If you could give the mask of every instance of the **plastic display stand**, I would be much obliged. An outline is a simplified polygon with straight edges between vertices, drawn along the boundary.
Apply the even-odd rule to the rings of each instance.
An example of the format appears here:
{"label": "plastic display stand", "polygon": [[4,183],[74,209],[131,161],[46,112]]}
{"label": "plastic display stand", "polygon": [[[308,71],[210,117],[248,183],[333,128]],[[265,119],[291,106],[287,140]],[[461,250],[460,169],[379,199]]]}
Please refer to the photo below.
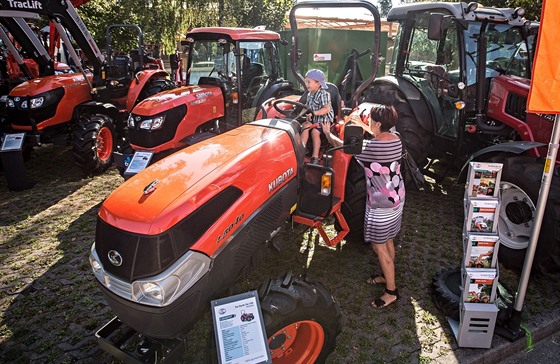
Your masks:
{"label": "plastic display stand", "polygon": [[9,190],[14,191],[19,191],[32,188],[35,183],[28,177],[23,158],[22,148],[24,133],[18,134],[6,134],[0,144],[0,160],[2,164]]}

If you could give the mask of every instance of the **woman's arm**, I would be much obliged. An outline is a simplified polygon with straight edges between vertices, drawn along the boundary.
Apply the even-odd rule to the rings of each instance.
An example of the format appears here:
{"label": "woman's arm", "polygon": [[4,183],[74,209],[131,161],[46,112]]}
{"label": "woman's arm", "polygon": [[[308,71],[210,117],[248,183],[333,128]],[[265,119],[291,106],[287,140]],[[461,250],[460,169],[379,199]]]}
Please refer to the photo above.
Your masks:
{"label": "woman's arm", "polygon": [[338,147],[343,145],[343,141],[338,138],[331,133],[331,125],[332,125],[330,121],[327,121],[322,123],[322,129],[326,137],[330,144],[334,147]]}

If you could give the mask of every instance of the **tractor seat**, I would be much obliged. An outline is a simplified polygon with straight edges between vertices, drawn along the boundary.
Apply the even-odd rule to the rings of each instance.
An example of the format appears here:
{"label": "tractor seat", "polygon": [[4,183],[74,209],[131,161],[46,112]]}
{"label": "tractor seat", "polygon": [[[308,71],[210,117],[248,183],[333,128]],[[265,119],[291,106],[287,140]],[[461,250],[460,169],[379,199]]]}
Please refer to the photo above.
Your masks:
{"label": "tractor seat", "polygon": [[132,61],[130,57],[125,55],[117,55],[112,59],[112,63],[110,67],[109,77],[112,79],[132,79]]}

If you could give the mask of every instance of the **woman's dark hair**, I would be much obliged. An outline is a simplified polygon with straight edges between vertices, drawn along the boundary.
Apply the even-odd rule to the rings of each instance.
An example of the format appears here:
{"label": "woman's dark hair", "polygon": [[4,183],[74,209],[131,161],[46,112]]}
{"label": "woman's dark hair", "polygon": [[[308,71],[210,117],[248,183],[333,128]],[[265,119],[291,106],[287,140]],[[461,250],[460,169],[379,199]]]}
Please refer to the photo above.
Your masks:
{"label": "woman's dark hair", "polygon": [[394,106],[390,106],[381,104],[375,104],[371,109],[370,113],[370,117],[372,120],[380,122],[381,124],[380,130],[384,132],[388,131],[397,124],[398,116]]}

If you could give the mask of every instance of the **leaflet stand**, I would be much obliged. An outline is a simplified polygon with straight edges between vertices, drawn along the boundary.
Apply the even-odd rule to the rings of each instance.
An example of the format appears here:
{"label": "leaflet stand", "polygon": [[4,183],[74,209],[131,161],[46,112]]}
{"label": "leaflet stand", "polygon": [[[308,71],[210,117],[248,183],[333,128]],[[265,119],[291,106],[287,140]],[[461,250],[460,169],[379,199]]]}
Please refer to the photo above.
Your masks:
{"label": "leaflet stand", "polygon": [[490,349],[499,310],[495,303],[499,272],[497,258],[499,243],[497,227],[501,196],[499,192],[499,183],[503,164],[495,163],[470,162],[464,201],[465,217],[463,236],[464,244],[464,254],[462,272],[463,282],[461,289],[465,290],[461,296],[463,301],[460,307],[460,322],[449,318],[449,322],[459,347],[484,348]]}
{"label": "leaflet stand", "polygon": [[35,183],[28,177],[24,162],[22,151],[23,142],[25,137],[25,133],[16,133],[12,134],[5,134],[0,147],[0,159],[3,167],[9,190],[14,191],[20,191],[32,188]]}

